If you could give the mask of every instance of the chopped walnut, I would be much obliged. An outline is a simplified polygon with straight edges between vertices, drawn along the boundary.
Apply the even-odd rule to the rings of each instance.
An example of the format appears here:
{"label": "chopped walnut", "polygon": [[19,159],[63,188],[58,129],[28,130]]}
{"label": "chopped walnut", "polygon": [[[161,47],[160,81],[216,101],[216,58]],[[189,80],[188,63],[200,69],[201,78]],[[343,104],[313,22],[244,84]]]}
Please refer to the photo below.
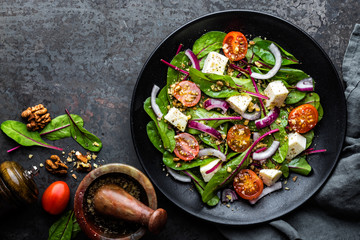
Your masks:
{"label": "chopped walnut", "polygon": [[90,172],[92,169],[92,167],[90,163],[87,162],[92,159],[90,158],[92,157],[88,158],[89,155],[85,156],[81,154],[78,150],[75,154],[78,160],[76,164],[76,170],[79,172]]}
{"label": "chopped walnut", "polygon": [[48,171],[54,174],[60,175],[64,175],[68,173],[67,172],[68,166],[67,166],[60,160],[59,156],[55,155],[51,155],[50,159],[47,159],[45,163],[45,166]]}
{"label": "chopped walnut", "polygon": [[76,154],[76,158],[80,161],[84,163],[87,163],[89,159],[88,160],[87,156],[84,155],[78,151],[76,151],[75,156]]}
{"label": "chopped walnut", "polygon": [[29,122],[26,126],[29,131],[35,131],[44,128],[51,120],[50,113],[47,112],[47,108],[46,108],[41,104],[39,104],[33,107],[30,107],[23,111],[21,115],[23,118],[27,118],[28,122]]}

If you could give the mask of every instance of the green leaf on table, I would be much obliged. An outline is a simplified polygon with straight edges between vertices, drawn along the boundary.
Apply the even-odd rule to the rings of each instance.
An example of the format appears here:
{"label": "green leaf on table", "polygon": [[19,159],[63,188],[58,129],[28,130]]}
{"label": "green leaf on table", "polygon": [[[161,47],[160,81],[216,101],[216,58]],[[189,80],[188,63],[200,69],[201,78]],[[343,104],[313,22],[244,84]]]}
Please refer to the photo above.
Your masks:
{"label": "green leaf on table", "polygon": [[[74,212],[71,210],[61,216],[59,220],[58,220],[50,227],[48,240],[68,240],[72,239],[73,234],[77,234],[79,227],[80,226],[73,227],[78,224],[75,222]],[[75,230],[74,232],[72,231]]]}
{"label": "green leaf on table", "polygon": [[202,35],[200,38],[195,41],[192,51],[193,51],[195,55],[197,55],[198,59],[200,59],[207,55],[209,53],[213,51],[217,51],[217,52],[221,49],[223,45],[223,41],[226,35],[226,33],[218,31],[212,31]]}
{"label": "green leaf on table", "polygon": [[[40,132],[40,135],[50,140],[57,140],[69,137],[71,137],[71,126],[69,118],[66,114],[57,117],[51,120],[49,124],[47,124],[45,128]],[[77,125],[83,126],[84,125],[84,121],[83,120],[80,116],[73,114],[71,114],[72,117]]]}
{"label": "green leaf on table", "polygon": [[42,139],[39,132],[35,131],[28,131],[26,125],[24,123],[12,120],[6,120],[8,121],[4,121],[1,125],[1,129],[7,136],[11,138],[19,144],[23,146],[39,146],[53,149],[60,150],[60,151],[63,149],[48,144]]}
{"label": "green leaf on table", "polygon": [[77,124],[71,116],[67,110],[66,111],[70,120],[71,127],[70,132],[71,130],[71,135],[75,141],[76,141],[85,149],[93,152],[97,152],[101,150],[102,146],[102,143],[100,139],[95,135],[91,133],[83,127],[82,126]]}

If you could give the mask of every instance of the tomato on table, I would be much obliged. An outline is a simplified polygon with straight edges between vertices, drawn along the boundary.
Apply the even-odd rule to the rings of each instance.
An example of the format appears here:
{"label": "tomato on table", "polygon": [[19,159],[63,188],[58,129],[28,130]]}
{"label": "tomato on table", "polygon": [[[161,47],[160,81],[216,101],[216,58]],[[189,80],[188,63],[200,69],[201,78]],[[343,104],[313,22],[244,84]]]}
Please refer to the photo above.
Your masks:
{"label": "tomato on table", "polygon": [[190,160],[194,159],[199,152],[199,146],[198,142],[195,138],[195,137],[190,134],[186,133],[181,133],[175,136],[176,143],[174,151],[175,155],[179,158],[185,161],[190,161]]}
{"label": "tomato on table", "polygon": [[246,126],[239,124],[237,124],[232,127],[229,130],[227,134],[227,143],[228,145],[233,151],[238,152],[243,152],[250,146],[251,140],[251,134],[250,129]]}
{"label": "tomato on table", "polygon": [[227,57],[232,61],[238,61],[244,58],[245,58],[247,52],[248,46],[247,40],[245,36],[240,32],[233,31],[228,33],[225,37],[223,41],[223,51],[226,57]]}
{"label": "tomato on table", "polygon": [[255,172],[249,169],[242,169],[235,177],[233,182],[233,186],[235,190],[240,197],[244,199],[251,200],[255,199],[260,196],[263,190],[263,181],[257,176]]}
{"label": "tomato on table", "polygon": [[175,86],[173,96],[179,101],[186,107],[191,107],[196,105],[199,101],[201,97],[201,91],[198,86],[194,83],[190,81],[186,80],[180,82]]}
{"label": "tomato on table", "polygon": [[318,121],[318,112],[316,108],[313,105],[309,104],[303,104],[293,109],[289,114],[288,120],[289,124],[290,127],[295,131],[299,133],[305,133],[309,131],[315,127]]}
{"label": "tomato on table", "polygon": [[53,183],[45,190],[41,200],[43,209],[47,212],[51,214],[55,215],[59,214],[64,211],[69,201],[70,197],[70,190],[68,186],[65,182],[61,181],[57,181]]}

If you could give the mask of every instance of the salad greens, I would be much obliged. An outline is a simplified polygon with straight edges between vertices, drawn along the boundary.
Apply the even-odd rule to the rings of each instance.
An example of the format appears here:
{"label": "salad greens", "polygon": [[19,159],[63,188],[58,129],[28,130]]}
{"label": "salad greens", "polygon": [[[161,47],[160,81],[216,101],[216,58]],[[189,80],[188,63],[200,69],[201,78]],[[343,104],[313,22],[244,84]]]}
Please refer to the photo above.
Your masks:
{"label": "salad greens", "polygon": [[[163,155],[163,163],[180,174],[191,178],[204,203],[210,206],[215,206],[219,203],[218,190],[231,186],[235,177],[241,169],[251,169],[266,183],[261,171],[265,169],[279,170],[284,179],[288,177],[290,172],[309,176],[311,168],[306,159],[315,134],[313,128],[324,115],[319,96],[312,87],[310,91],[308,86],[302,89],[296,86],[308,77],[308,73],[290,66],[299,64],[299,60],[293,55],[274,42],[257,37],[247,41],[246,50],[240,45],[240,50],[245,56],[239,60],[227,61],[223,71],[219,75],[220,62],[212,56],[222,57],[237,53],[227,47],[231,42],[226,39],[229,34],[214,30],[205,34],[195,41],[191,49],[196,59],[191,58],[182,50],[175,55],[168,66],[166,83],[154,101],[160,109],[160,114],[153,110],[150,96],[144,103],[144,109],[151,119],[145,128],[151,142]],[[266,74],[272,70],[278,60],[282,67],[268,79],[259,80],[252,77],[252,73]],[[285,97],[277,102],[279,96],[271,92],[270,86],[280,85],[286,89]],[[294,110],[313,111],[311,117],[303,117]],[[177,124],[186,121],[186,135],[179,130]],[[241,139],[231,135],[231,131],[236,131],[241,128]],[[253,152],[260,153],[265,159],[254,159]],[[250,102],[240,103],[232,99],[249,99],[250,95]],[[297,126],[300,121],[313,124],[307,129],[308,125]],[[175,117],[171,115],[169,109],[176,109],[178,115]],[[220,157],[224,156],[215,166],[207,167]],[[271,50],[273,45],[279,50],[278,56]],[[203,128],[193,127],[195,122],[199,122]],[[191,63],[199,61],[200,69]],[[245,110],[239,110],[241,104],[245,105]],[[326,151],[315,149],[312,153]],[[277,114],[270,110],[278,108]],[[243,149],[239,150],[245,143],[248,145]],[[297,145],[304,145],[299,151]],[[199,93],[202,97],[194,100]],[[182,158],[185,153],[190,158]],[[179,82],[186,83],[184,88]],[[256,136],[265,136],[257,140]],[[215,65],[217,69],[209,67]],[[262,112],[256,116],[255,112]],[[218,152],[215,157],[213,151]],[[272,153],[270,148],[275,148]],[[314,115],[317,119],[312,120]]]}

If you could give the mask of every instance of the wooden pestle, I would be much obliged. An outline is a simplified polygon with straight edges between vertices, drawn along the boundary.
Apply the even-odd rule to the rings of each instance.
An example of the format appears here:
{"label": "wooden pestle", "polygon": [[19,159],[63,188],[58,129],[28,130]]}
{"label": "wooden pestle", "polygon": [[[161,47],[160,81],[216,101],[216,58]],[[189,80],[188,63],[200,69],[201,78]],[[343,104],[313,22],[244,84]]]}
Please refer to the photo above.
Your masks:
{"label": "wooden pestle", "polygon": [[122,188],[114,184],[106,184],[108,185],[101,186],[96,192],[93,199],[94,203],[94,207],[97,212],[105,215],[110,216],[127,221],[139,223],[148,227],[148,230],[152,233],[156,234],[160,232],[164,226],[166,222],[167,218],[167,212],[163,209],[160,208],[156,210],[150,208],[132,196]]}

